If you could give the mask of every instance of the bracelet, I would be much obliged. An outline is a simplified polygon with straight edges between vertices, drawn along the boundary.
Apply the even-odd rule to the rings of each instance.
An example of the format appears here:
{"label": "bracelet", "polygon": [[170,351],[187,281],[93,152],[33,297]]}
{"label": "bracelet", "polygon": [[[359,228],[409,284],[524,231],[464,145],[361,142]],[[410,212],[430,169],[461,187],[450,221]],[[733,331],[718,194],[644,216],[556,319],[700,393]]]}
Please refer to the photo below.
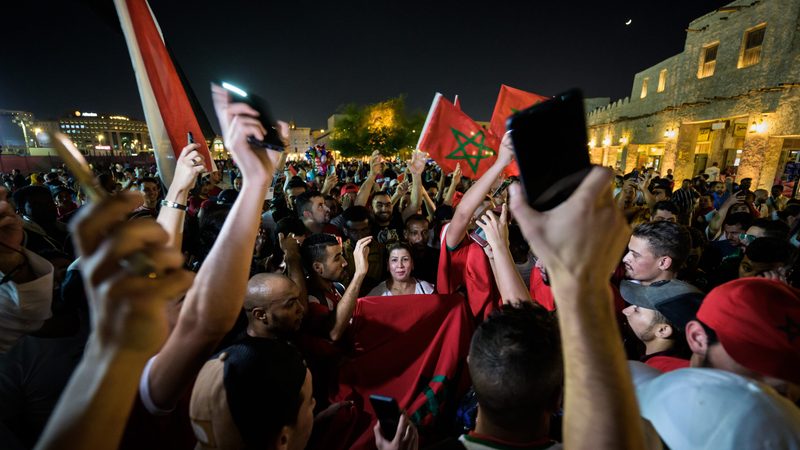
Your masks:
{"label": "bracelet", "polygon": [[178,203],[170,201],[169,201],[165,199],[161,201],[161,205],[164,206],[177,209],[183,211],[187,211],[189,206]]}

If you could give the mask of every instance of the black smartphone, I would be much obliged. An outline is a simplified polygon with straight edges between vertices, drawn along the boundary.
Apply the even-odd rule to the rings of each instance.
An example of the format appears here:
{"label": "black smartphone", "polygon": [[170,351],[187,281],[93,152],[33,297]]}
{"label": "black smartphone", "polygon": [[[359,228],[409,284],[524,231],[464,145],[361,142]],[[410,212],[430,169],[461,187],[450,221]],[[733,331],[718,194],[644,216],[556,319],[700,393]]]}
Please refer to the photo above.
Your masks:
{"label": "black smartphone", "polygon": [[518,181],[518,178],[514,176],[509,176],[511,177],[506,178],[496,190],[492,193],[491,197],[494,198],[500,196],[514,181]]}
{"label": "black smartphone", "polygon": [[582,94],[579,90],[573,89],[515,114],[508,119],[507,126],[513,142],[521,180],[524,186],[529,204],[535,209],[541,211],[549,210],[559,205],[571,195],[591,169],[591,165],[587,148],[587,136]]}
{"label": "black smartphone", "polygon": [[285,146],[281,138],[277,123],[271,114],[268,103],[260,97],[248,93],[242,89],[228,82],[221,82],[220,85],[230,93],[232,102],[239,102],[247,104],[260,113],[258,118],[264,128],[268,132],[262,141],[252,136],[248,137],[248,142],[252,145],[257,147],[266,148],[277,151],[284,151]]}
{"label": "black smartphone", "polygon": [[394,398],[378,395],[370,395],[369,399],[372,406],[379,421],[382,433],[385,438],[390,441],[394,439],[399,422],[401,413],[397,403]]}

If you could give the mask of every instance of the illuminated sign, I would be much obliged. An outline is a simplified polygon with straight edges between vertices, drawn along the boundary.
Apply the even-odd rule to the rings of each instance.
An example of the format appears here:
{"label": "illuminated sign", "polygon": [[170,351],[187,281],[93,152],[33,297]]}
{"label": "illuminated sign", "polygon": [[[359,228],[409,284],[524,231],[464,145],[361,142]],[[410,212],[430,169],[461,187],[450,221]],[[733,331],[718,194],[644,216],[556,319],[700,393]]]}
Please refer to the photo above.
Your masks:
{"label": "illuminated sign", "polygon": [[111,150],[111,146],[109,145],[98,145],[94,147],[96,148],[94,149],[99,150]]}
{"label": "illuminated sign", "polygon": [[89,112],[84,112],[83,111],[82,116],[87,117],[97,117],[97,113]]}
{"label": "illuminated sign", "polygon": [[119,120],[123,120],[126,121],[131,120],[127,117],[123,116],[109,116],[109,119]]}

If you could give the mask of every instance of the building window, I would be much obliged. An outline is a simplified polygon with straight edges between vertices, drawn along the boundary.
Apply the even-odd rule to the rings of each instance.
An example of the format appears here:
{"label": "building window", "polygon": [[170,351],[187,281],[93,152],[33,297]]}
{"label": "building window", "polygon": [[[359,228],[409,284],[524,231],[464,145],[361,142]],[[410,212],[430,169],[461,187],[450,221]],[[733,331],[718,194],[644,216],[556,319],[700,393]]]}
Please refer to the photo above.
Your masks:
{"label": "building window", "polygon": [[658,83],[657,92],[663,92],[665,89],[667,74],[667,69],[662,69],[659,74],[659,79]]}
{"label": "building window", "polygon": [[760,59],[761,51],[765,33],[766,24],[762,24],[758,26],[745,31],[742,42],[742,46],[738,64],[738,68],[748,67],[759,63]]}
{"label": "building window", "polygon": [[702,47],[700,62],[698,70],[698,78],[704,78],[712,76],[714,73],[719,45],[719,42]]}
{"label": "building window", "polygon": [[640,96],[642,99],[646,97],[647,95],[649,78],[644,78],[642,84],[642,88]]}

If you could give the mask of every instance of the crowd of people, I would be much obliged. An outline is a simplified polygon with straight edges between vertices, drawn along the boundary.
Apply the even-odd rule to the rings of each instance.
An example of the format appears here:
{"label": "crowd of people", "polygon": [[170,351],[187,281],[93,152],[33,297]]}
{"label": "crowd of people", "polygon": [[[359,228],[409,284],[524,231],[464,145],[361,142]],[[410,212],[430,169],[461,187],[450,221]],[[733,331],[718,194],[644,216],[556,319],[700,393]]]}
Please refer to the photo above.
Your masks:
{"label": "crowd of people", "polygon": [[[445,171],[418,150],[406,161],[373,153],[369,158],[335,161],[324,172],[307,161],[282,165],[280,152],[251,147],[248,135],[262,140],[267,131],[249,106],[230,102],[223,90],[213,92],[216,111],[233,164],[218,161],[218,171],[208,173],[197,143],[183,148],[168,186],[149,167],[95,167],[97,186],[111,195],[90,203],[68,170],[3,174],[0,205],[0,441],[6,449],[141,449],[350,448],[354,421],[367,417],[370,447],[382,449],[631,448],[800,448],[800,295],[797,265],[800,200],[785,197],[783,186],[752,190],[751,180],[724,175],[715,165],[693,179],[679,180],[643,166],[625,174],[596,166],[566,202],[545,212],[530,209],[520,182],[502,184],[515,150],[506,136],[492,166],[479,179]],[[413,410],[401,412],[393,438],[387,438],[366,402],[335,401],[340,369],[353,352],[354,317],[363,299],[388,302],[395,296],[411,310],[435,302],[464,311],[470,337],[468,355],[456,365],[466,383],[452,383],[432,425]]]}

